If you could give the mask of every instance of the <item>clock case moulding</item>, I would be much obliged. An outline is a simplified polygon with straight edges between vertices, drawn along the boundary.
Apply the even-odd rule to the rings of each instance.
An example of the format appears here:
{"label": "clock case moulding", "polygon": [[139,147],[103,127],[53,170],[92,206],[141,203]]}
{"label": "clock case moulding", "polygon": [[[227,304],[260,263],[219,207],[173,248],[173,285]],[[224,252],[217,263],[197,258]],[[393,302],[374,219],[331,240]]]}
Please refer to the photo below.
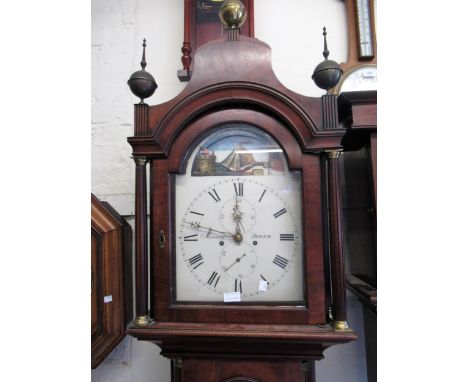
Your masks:
{"label": "clock case moulding", "polygon": [[[148,315],[152,319],[145,325],[131,327],[127,332],[139,339],[152,341],[161,346],[163,355],[173,358],[183,355],[219,357],[283,357],[303,359],[320,359],[324,350],[331,345],[356,340],[353,330],[335,330],[330,323],[328,310],[331,298],[329,251],[331,255],[335,320],[345,314],[346,299],[342,250],[339,199],[328,195],[338,192],[338,177],[329,176],[339,167],[333,163],[342,148],[341,140],[347,130],[339,125],[336,95],[328,94],[319,98],[302,96],[284,87],[274,74],[271,63],[271,49],[267,44],[256,39],[230,33],[226,37],[210,42],[197,49],[192,61],[193,75],[186,87],[177,97],[163,104],[152,106],[142,103],[135,105],[135,135],[128,138],[137,165],[136,190],[136,285],[137,315]],[[175,248],[171,205],[174,201],[173,180],[169,174],[181,173],[194,145],[220,125],[239,122],[258,127],[274,138],[283,149],[290,170],[302,170],[304,207],[303,217],[306,294],[305,307],[289,307],[230,305],[175,305],[170,290],[173,282],[172,267],[172,252]],[[150,245],[149,268],[146,264],[146,160],[150,165]],[[147,311],[147,289],[145,283],[148,267],[151,311]]]}

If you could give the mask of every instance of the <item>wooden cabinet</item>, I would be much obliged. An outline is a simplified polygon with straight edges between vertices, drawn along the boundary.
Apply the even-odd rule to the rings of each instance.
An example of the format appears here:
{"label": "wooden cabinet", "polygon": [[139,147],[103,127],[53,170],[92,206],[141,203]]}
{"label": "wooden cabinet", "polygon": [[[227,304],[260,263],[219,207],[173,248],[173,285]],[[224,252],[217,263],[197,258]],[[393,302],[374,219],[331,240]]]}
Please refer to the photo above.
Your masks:
{"label": "wooden cabinet", "polygon": [[[353,276],[352,281],[347,284],[355,284],[358,279],[376,289],[377,285],[376,227],[377,201],[377,91],[371,91],[342,93],[338,99],[340,120],[348,130],[342,140],[344,152],[342,159],[341,183],[343,199],[344,223],[345,238],[349,261],[349,271]],[[376,297],[371,294],[367,288],[357,286],[361,293],[370,295],[367,299],[371,305],[376,305]]]}
{"label": "wooden cabinet", "polygon": [[131,229],[129,225],[108,203],[99,201],[95,196],[91,194],[91,356],[91,367],[96,368],[121,340],[125,335],[126,322],[132,318],[131,262]]}
{"label": "wooden cabinet", "polygon": [[342,158],[341,184],[343,199],[343,220],[345,251],[348,260],[347,269],[347,287],[359,299],[363,308],[368,376],[368,381],[373,382],[377,381],[376,368],[376,355],[377,351],[376,340],[377,314],[377,224],[376,220],[377,212],[377,91],[372,91],[342,93],[338,99],[340,120],[348,130],[342,141],[344,152]]}

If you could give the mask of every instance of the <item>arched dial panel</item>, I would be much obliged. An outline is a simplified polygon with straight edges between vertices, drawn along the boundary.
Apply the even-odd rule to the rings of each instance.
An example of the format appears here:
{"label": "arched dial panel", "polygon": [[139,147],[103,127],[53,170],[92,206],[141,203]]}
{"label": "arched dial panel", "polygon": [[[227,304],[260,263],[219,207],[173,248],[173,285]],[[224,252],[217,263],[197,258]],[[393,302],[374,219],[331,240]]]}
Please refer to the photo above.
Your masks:
{"label": "arched dial panel", "polygon": [[195,146],[188,160],[185,173],[175,176],[175,277],[175,301],[189,301],[238,302],[274,302],[283,304],[304,305],[302,222],[302,180],[300,171],[289,171],[283,151],[270,135],[254,126],[244,123],[232,123],[219,126],[204,139]]}

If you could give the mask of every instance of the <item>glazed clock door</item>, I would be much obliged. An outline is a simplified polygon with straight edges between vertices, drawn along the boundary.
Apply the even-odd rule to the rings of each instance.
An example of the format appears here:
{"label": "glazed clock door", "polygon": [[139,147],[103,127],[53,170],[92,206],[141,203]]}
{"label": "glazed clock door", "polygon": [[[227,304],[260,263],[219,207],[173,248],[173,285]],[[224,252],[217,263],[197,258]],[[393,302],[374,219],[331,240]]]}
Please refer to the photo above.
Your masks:
{"label": "glazed clock door", "polygon": [[322,190],[322,163],[319,155],[303,153],[295,136],[285,125],[273,117],[257,111],[244,109],[226,109],[211,112],[192,121],[183,128],[171,145],[167,156],[153,160],[151,168],[152,178],[152,288],[153,315],[161,322],[244,324],[322,324],[326,322],[326,288],[324,280],[324,266]]}
{"label": "glazed clock door", "polygon": [[175,175],[175,214],[174,227],[176,235],[175,278],[175,302],[276,303],[295,305],[304,305],[304,268],[302,234],[302,181],[300,171],[289,171],[282,149],[269,135],[257,128],[243,124],[231,124],[217,129],[195,147],[188,160],[185,174]]}

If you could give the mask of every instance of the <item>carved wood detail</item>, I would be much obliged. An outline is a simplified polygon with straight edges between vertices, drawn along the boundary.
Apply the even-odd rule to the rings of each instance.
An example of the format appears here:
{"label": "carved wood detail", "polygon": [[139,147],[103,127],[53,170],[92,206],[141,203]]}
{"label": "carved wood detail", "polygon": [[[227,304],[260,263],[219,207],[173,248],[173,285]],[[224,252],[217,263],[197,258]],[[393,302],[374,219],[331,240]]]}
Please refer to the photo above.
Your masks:
{"label": "carved wood detail", "polygon": [[336,110],[334,98],[318,98],[302,96],[284,87],[275,76],[271,66],[271,49],[266,43],[240,35],[240,40],[227,42],[218,40],[205,45],[194,54],[194,65],[197,69],[187,87],[174,99],[160,105],[149,107],[148,136],[129,137],[128,141],[133,147],[134,155],[142,155],[152,158],[167,157],[172,143],[189,122],[210,112],[224,108],[255,109],[280,120],[295,134],[304,152],[318,152],[328,149],[341,148],[341,139],[345,132],[332,118]]}
{"label": "carved wood detail", "polygon": [[337,99],[335,95],[331,94],[326,95],[322,96],[322,111],[323,129],[335,129],[339,128],[338,121],[338,114]]}

